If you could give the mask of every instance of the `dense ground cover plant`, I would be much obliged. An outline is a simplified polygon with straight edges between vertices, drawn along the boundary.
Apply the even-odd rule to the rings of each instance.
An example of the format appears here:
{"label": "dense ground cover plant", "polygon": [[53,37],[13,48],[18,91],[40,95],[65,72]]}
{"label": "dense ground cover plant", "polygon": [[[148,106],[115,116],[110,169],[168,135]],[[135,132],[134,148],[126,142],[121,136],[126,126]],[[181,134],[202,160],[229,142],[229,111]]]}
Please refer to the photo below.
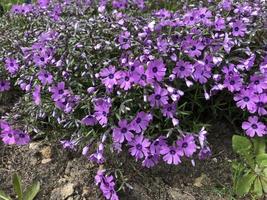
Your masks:
{"label": "dense ground cover plant", "polygon": [[[30,133],[34,138],[42,136],[42,129],[55,130],[61,135],[63,148],[71,149],[83,148],[83,155],[101,166],[95,178],[97,184],[107,199],[118,199],[114,175],[106,164],[110,152],[116,154],[126,151],[145,167],[150,168],[163,161],[167,164],[179,165],[184,159],[190,159],[194,165],[196,156],[203,160],[212,154],[205,137],[207,133],[203,126],[211,111],[219,118],[226,109],[227,113],[223,115],[242,128],[248,137],[263,137],[266,133],[266,108],[267,98],[266,13],[263,1],[251,1],[233,2],[229,0],[186,3],[182,6],[177,3],[156,3],[140,0],[92,1],[88,0],[70,1],[55,1],[41,0],[36,4],[14,5],[9,13],[0,20],[1,37],[0,58],[0,95],[4,98],[7,91],[15,87],[21,88],[20,99],[13,109],[16,115],[6,113],[1,122],[1,139],[6,144],[21,144],[11,139],[17,135],[8,124],[19,120],[24,124],[25,132]],[[171,4],[177,5],[177,9],[173,10],[162,9],[162,5],[169,9]],[[22,144],[29,142],[28,134],[23,135],[27,137]]]}

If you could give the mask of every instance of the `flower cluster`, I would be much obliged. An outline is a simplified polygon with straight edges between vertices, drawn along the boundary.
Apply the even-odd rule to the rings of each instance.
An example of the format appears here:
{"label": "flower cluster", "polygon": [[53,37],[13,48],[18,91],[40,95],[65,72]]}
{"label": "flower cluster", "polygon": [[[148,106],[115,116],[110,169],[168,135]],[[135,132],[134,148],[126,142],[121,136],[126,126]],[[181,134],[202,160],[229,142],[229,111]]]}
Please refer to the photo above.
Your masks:
{"label": "flower cluster", "polygon": [[[190,159],[194,166],[196,154],[201,160],[209,157],[211,153],[206,137],[207,131],[203,128],[199,131],[203,124],[199,118],[190,118],[190,114],[197,115],[194,104],[206,107],[197,99],[203,99],[210,103],[216,95],[228,103],[235,102],[237,111],[243,112],[245,117],[242,127],[249,137],[266,135],[267,95],[267,59],[265,38],[261,34],[264,30],[266,13],[260,0],[236,2],[228,0],[203,2],[192,7],[185,4],[181,9],[172,11],[162,8],[158,10],[150,10],[151,2],[140,0],[103,0],[99,1],[81,0],[67,0],[57,1],[39,0],[37,4],[27,5],[15,5],[6,19],[20,23],[14,23],[12,27],[0,20],[0,30],[3,35],[0,39],[0,54],[4,56],[0,65],[0,92],[8,91],[13,83],[21,88],[25,95],[25,108],[17,108],[17,114],[27,113],[26,120],[37,123],[43,119],[67,129],[70,134],[62,140],[63,148],[76,149],[77,144],[83,146],[83,154],[91,161],[103,165],[106,161],[106,152],[120,153],[124,149],[145,167],[151,168],[162,161],[168,164],[178,165],[186,158]],[[104,171],[98,171],[96,182],[107,199],[118,199],[115,189],[114,176],[105,176]],[[215,101],[214,109],[218,109]]]}
{"label": "flower cluster", "polygon": [[115,186],[114,177],[111,175],[109,176],[105,174],[105,170],[98,170],[97,175],[95,177],[95,182],[97,186],[98,184],[103,194],[106,199],[114,200],[118,200],[119,199],[117,194],[115,190]]}
{"label": "flower cluster", "polygon": [[11,145],[25,145],[29,143],[30,142],[30,138],[29,134],[26,133],[20,130],[13,129],[6,121],[2,120],[0,120],[0,137],[4,144]]}

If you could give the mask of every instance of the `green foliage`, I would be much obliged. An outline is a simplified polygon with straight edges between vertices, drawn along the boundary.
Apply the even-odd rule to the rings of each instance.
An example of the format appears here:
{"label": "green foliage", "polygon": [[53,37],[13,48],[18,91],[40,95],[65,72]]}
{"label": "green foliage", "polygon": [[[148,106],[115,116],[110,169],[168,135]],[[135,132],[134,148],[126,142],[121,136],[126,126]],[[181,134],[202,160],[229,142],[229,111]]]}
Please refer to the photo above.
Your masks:
{"label": "green foliage", "polygon": [[233,162],[233,170],[234,192],[239,196],[243,196],[251,193],[253,197],[261,197],[265,193],[267,193],[267,161],[266,146],[266,142],[265,138],[248,139],[247,137],[242,136],[234,135],[232,141],[233,149],[241,158],[243,162]]}
{"label": "green foliage", "polygon": [[[17,196],[17,199],[20,200],[33,200],[36,196],[38,193],[40,189],[40,184],[39,182],[35,182],[28,187],[25,191],[24,193],[23,190],[23,186],[21,181],[21,177],[16,174],[16,172],[13,176],[12,181],[14,190]],[[12,200],[11,197],[10,197],[2,191],[0,191],[0,200]]]}

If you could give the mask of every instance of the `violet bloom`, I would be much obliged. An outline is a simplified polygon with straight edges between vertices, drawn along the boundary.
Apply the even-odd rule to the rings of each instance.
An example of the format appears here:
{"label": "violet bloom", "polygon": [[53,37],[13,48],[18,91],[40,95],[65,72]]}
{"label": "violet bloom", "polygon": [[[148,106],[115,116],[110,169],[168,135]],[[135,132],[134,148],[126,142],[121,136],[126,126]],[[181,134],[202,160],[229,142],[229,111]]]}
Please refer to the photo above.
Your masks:
{"label": "violet bloom", "polygon": [[235,45],[233,40],[231,39],[233,38],[229,38],[227,33],[225,33],[225,37],[223,43],[224,50],[229,54],[233,46],[234,48]]}
{"label": "violet bloom", "polygon": [[240,91],[243,86],[243,79],[238,75],[234,75],[236,76],[226,76],[224,82],[224,86],[228,88],[227,89],[231,92],[238,91]]}
{"label": "violet bloom", "polygon": [[131,141],[128,143],[130,147],[129,152],[130,150],[130,154],[136,158],[136,160],[141,159],[144,157],[148,156],[149,149],[150,143],[148,139],[144,138],[143,134],[138,136],[134,136],[136,137]]}
{"label": "violet bloom", "polygon": [[30,142],[30,138],[29,134],[26,133],[22,131],[18,130],[14,130],[15,141],[16,145],[25,145],[29,143]]}
{"label": "violet bloom", "polygon": [[214,24],[216,32],[217,31],[221,31],[225,29],[225,22],[224,18],[220,17],[215,17],[215,23]]}
{"label": "violet bloom", "polygon": [[149,99],[150,103],[151,106],[154,107],[158,107],[166,105],[168,102],[168,91],[166,89],[159,87],[161,86],[156,86],[154,93],[155,94],[150,95],[148,99]]}
{"label": "violet bloom", "polygon": [[12,58],[9,58],[5,59],[5,67],[8,72],[12,75],[14,75],[19,69],[19,65],[17,60]]}
{"label": "violet bloom", "polygon": [[198,17],[200,21],[207,25],[210,25],[211,23],[210,19],[212,16],[212,15],[211,11],[206,8],[200,8],[198,11]]}
{"label": "violet bloom", "polygon": [[99,164],[103,164],[105,162],[104,153],[104,144],[102,143],[101,142],[98,146],[97,151],[89,156],[89,158],[91,161]]}
{"label": "violet bloom", "polygon": [[257,96],[255,95],[253,90],[246,89],[242,89],[239,93],[234,96],[234,100],[237,102],[237,106],[243,109],[245,109],[245,108],[251,113],[255,113],[257,109],[256,103],[257,101]]}
{"label": "violet bloom", "polygon": [[263,93],[259,95],[258,94],[256,102],[258,115],[260,116],[267,115],[267,111],[265,107],[266,104],[267,106],[267,94]]}
{"label": "violet bloom", "polygon": [[147,84],[147,74],[149,73],[146,73],[143,66],[141,65],[137,67],[133,73],[133,79],[135,83],[140,85],[142,86],[146,86]]}
{"label": "violet bloom", "polygon": [[246,25],[240,20],[233,22],[232,26],[232,30],[233,36],[238,36],[243,37],[245,34],[247,30]]}
{"label": "violet bloom", "polygon": [[171,103],[173,104],[168,104],[164,105],[162,109],[161,110],[161,111],[163,115],[164,116],[168,118],[174,118],[174,117],[176,113],[176,103]]}
{"label": "violet bloom", "polygon": [[150,148],[150,153],[154,155],[159,155],[161,150],[163,146],[167,146],[166,139],[166,137],[162,136],[159,137],[151,143]]}
{"label": "violet bloom", "polygon": [[100,71],[100,75],[102,83],[108,88],[110,89],[113,88],[114,85],[118,85],[117,84],[118,79],[120,79],[120,73],[116,72],[115,66],[110,66],[106,68],[104,68]]}
{"label": "violet bloom", "polygon": [[170,93],[171,99],[175,102],[179,101],[180,98],[182,98],[180,97],[184,95],[184,92],[182,91],[169,86],[170,87],[167,87],[168,92]]}
{"label": "violet bloom", "polygon": [[88,115],[82,119],[81,122],[83,124],[87,126],[93,126],[97,124],[97,120],[96,120],[95,116],[91,115]]}
{"label": "violet bloom", "polygon": [[185,78],[191,76],[193,72],[193,67],[189,62],[185,62],[181,60],[176,63],[176,67],[173,70],[173,74],[174,74],[179,78]]}
{"label": "violet bloom", "polygon": [[36,85],[33,92],[33,98],[34,102],[36,105],[40,105],[41,103],[41,86],[40,85]]}
{"label": "violet bloom", "polygon": [[267,89],[267,77],[262,75],[254,75],[250,77],[250,82],[249,87],[253,89],[256,92],[261,93],[265,90]]}
{"label": "violet bloom", "polygon": [[118,124],[120,126],[118,127],[113,129],[113,141],[116,142],[123,143],[126,138],[127,141],[131,141],[133,137],[132,128],[127,122],[127,120],[120,120]]}
{"label": "violet bloom", "polygon": [[0,80],[0,92],[9,91],[10,89],[10,82],[6,80]]}
{"label": "violet bloom", "polygon": [[132,130],[136,132],[137,133],[141,133],[141,132],[146,130],[150,121],[152,120],[152,115],[150,114],[148,114],[142,111],[137,114],[135,118],[131,123]]}
{"label": "violet bloom", "polygon": [[41,81],[42,85],[50,85],[53,81],[53,76],[51,75],[52,74],[44,70],[41,70],[38,74],[38,79]]}
{"label": "violet bloom", "polygon": [[162,81],[165,75],[166,71],[166,67],[162,60],[161,59],[157,59],[152,61],[151,61],[148,63],[147,74],[150,78],[154,78],[158,81]]}
{"label": "violet bloom", "polygon": [[192,156],[195,151],[196,153],[196,149],[197,147],[195,143],[194,137],[190,135],[188,135],[184,137],[176,142],[179,149],[181,149],[184,155],[188,157]]}
{"label": "violet bloom", "polygon": [[132,86],[133,81],[134,81],[130,73],[130,72],[123,71],[121,72],[120,73],[120,79],[118,81],[119,86],[120,84],[120,88],[121,88],[125,90],[129,90]]}
{"label": "violet bloom", "polygon": [[202,54],[202,50],[206,47],[201,43],[203,42],[196,40],[191,39],[193,38],[187,38],[187,40],[183,41],[182,44],[182,48],[186,54],[187,53],[190,57],[197,57],[201,55]]}
{"label": "violet bloom", "polygon": [[126,50],[130,48],[131,47],[131,43],[130,38],[131,35],[129,31],[125,31],[123,32],[119,35],[119,39],[118,40],[120,44],[121,48]]}
{"label": "violet bloom", "polygon": [[126,0],[114,0],[112,1],[112,5],[114,8],[121,9],[125,9],[127,7],[128,3],[128,1]]}
{"label": "violet bloom", "polygon": [[75,141],[71,140],[61,140],[60,142],[64,149],[73,150],[77,149],[76,148],[77,143]]}
{"label": "violet bloom", "polygon": [[149,155],[145,157],[145,158],[142,162],[142,166],[149,168],[153,167],[154,166],[159,163],[159,155],[155,155],[149,154]]}
{"label": "violet bloom", "polygon": [[248,118],[248,121],[242,123],[242,129],[245,130],[246,134],[251,137],[254,137],[256,135],[260,137],[261,137],[266,134],[267,134],[265,130],[266,126],[261,122],[259,120],[257,116],[252,116]]}
{"label": "violet bloom", "polygon": [[163,160],[168,164],[172,164],[177,165],[182,162],[180,158],[183,154],[183,152],[175,146],[163,146],[160,152],[163,156]]}
{"label": "violet bloom", "polygon": [[63,82],[59,82],[56,86],[54,85],[50,90],[51,94],[52,92],[52,97],[54,101],[57,101],[64,97],[64,96],[69,94],[69,91],[65,89],[65,83]]}
{"label": "violet bloom", "polygon": [[34,54],[33,56],[33,60],[36,66],[43,67],[44,67],[51,61],[52,57],[52,51],[48,49],[46,49],[42,51]]}
{"label": "violet bloom", "polygon": [[103,99],[100,99],[96,101],[94,107],[95,112],[94,113],[95,118],[96,118],[100,125],[105,126],[107,124],[108,120],[108,115],[110,111],[111,105],[107,100]]}
{"label": "violet bloom", "polygon": [[119,199],[115,190],[115,185],[114,178],[111,174],[111,176],[104,176],[101,181],[100,186],[100,188],[103,194],[106,199],[115,200],[119,200]]}
{"label": "violet bloom", "polygon": [[211,79],[211,73],[212,75],[211,69],[207,66],[200,62],[198,62],[193,66],[195,66],[195,70],[193,74],[193,78],[200,83],[203,84],[207,82],[210,77]]}
{"label": "violet bloom", "polygon": [[208,146],[206,146],[202,148],[201,149],[199,152],[198,156],[200,160],[202,160],[206,159],[212,155],[211,150]]}
{"label": "violet bloom", "polygon": [[1,137],[3,142],[5,143],[3,144],[12,145],[16,143],[15,133],[14,130],[9,130],[7,131],[2,131],[2,132],[0,136]]}
{"label": "violet bloom", "polygon": [[4,120],[0,120],[0,134],[5,131],[10,131],[11,129],[10,125],[5,121]]}

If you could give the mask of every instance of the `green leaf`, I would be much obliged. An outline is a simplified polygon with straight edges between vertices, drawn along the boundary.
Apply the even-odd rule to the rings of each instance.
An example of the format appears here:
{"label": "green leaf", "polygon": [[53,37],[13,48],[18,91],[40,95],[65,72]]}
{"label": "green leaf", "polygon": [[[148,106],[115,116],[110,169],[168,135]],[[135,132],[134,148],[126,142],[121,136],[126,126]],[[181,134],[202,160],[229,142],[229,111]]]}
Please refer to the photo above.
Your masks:
{"label": "green leaf", "polygon": [[14,190],[18,196],[18,198],[19,200],[23,200],[23,195],[22,191],[23,191],[21,183],[21,179],[16,172],[13,176],[12,182],[13,180],[13,186]]}
{"label": "green leaf", "polygon": [[263,195],[263,191],[261,190],[263,190],[260,178],[258,177],[257,177],[254,183],[253,193],[256,194],[257,197],[261,197]]}
{"label": "green leaf", "polygon": [[235,152],[241,155],[245,155],[249,154],[249,150],[251,149],[252,145],[251,141],[246,137],[237,135],[234,135],[232,139],[232,143],[233,149]]}
{"label": "green leaf", "polygon": [[267,178],[263,177],[260,177],[260,178],[262,185],[262,186],[264,193],[267,193]]}
{"label": "green leaf", "polygon": [[24,198],[23,196],[23,200],[33,200],[39,191],[40,189],[40,184],[39,182],[35,182],[30,186],[29,186],[25,193]]}
{"label": "green leaf", "polygon": [[0,191],[0,199],[3,200],[12,200],[9,196],[2,191]]}
{"label": "green leaf", "polygon": [[262,154],[265,153],[266,149],[266,143],[265,138],[254,138],[256,139],[252,139],[254,146],[254,151],[256,155]]}
{"label": "green leaf", "polygon": [[239,178],[238,179],[236,186],[236,194],[240,196],[243,196],[249,192],[253,183],[256,178],[256,175],[252,173],[247,173],[249,174],[245,174],[243,177]]}
{"label": "green leaf", "polygon": [[261,154],[256,156],[256,161],[261,168],[263,168],[267,167],[267,154],[265,153]]}

